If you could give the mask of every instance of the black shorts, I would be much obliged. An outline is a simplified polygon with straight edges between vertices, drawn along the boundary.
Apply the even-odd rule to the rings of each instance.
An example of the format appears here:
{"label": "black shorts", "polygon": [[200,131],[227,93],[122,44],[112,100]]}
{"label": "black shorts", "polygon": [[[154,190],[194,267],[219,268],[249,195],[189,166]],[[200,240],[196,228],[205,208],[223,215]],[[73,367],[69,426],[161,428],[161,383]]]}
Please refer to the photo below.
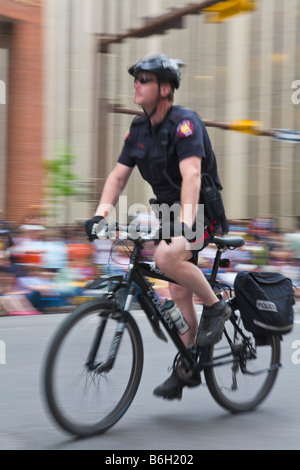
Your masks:
{"label": "black shorts", "polygon": [[[219,223],[215,221],[212,222],[206,221],[204,229],[204,234],[202,239],[191,243],[192,247],[191,252],[192,250],[192,257],[187,261],[191,262],[196,265],[198,264],[198,256],[199,252],[203,250],[212,240],[219,226]],[[194,249],[193,250],[193,245],[194,245],[198,246]],[[201,245],[199,248],[199,244]]]}

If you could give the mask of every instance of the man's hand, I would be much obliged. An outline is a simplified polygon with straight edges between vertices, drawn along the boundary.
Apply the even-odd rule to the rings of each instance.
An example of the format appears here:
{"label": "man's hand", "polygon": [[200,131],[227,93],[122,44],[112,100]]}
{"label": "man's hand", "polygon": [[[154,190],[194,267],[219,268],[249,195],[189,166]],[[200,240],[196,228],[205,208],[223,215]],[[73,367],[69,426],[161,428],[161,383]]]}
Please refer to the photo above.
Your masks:
{"label": "man's hand", "polygon": [[88,238],[91,242],[98,238],[96,232],[97,227],[100,221],[104,219],[104,217],[102,216],[95,216],[85,222],[84,224],[86,233]]}

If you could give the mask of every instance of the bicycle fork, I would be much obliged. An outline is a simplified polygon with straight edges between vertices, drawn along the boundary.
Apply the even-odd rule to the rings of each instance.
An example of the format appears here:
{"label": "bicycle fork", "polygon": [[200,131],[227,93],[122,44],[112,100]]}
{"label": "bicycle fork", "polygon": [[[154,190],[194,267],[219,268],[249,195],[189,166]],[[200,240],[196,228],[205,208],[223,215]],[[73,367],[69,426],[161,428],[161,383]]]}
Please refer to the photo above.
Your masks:
{"label": "bicycle fork", "polygon": [[118,352],[121,340],[125,327],[125,319],[118,321],[115,333],[111,343],[107,358],[105,362],[95,362],[95,359],[100,346],[103,335],[107,322],[107,317],[102,314],[101,317],[102,317],[96,331],[95,337],[87,359],[86,366],[89,370],[97,374],[108,372],[112,369]]}

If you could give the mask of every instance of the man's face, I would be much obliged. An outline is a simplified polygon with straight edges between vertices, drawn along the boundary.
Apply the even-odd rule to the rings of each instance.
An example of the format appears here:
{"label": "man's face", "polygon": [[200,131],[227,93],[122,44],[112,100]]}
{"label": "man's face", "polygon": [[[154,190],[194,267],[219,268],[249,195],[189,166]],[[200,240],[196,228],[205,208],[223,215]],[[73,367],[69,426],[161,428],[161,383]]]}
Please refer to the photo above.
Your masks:
{"label": "man's face", "polygon": [[151,105],[157,101],[158,93],[159,95],[159,90],[157,78],[154,73],[146,72],[141,72],[135,77],[134,84],[135,94],[134,103],[140,106],[145,107]]}

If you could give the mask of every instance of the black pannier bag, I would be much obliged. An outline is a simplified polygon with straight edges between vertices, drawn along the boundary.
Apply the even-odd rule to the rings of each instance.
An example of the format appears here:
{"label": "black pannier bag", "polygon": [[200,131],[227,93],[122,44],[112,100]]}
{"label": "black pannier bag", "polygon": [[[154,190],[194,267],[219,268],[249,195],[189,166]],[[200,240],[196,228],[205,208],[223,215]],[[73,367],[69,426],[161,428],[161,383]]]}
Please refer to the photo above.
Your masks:
{"label": "black pannier bag", "polygon": [[275,335],[283,335],[289,333],[293,327],[294,315],[293,311],[294,295],[292,283],[290,279],[279,273],[265,272],[247,272],[243,271],[238,273],[234,282],[234,288],[238,306],[244,326],[249,331],[256,337]]}

